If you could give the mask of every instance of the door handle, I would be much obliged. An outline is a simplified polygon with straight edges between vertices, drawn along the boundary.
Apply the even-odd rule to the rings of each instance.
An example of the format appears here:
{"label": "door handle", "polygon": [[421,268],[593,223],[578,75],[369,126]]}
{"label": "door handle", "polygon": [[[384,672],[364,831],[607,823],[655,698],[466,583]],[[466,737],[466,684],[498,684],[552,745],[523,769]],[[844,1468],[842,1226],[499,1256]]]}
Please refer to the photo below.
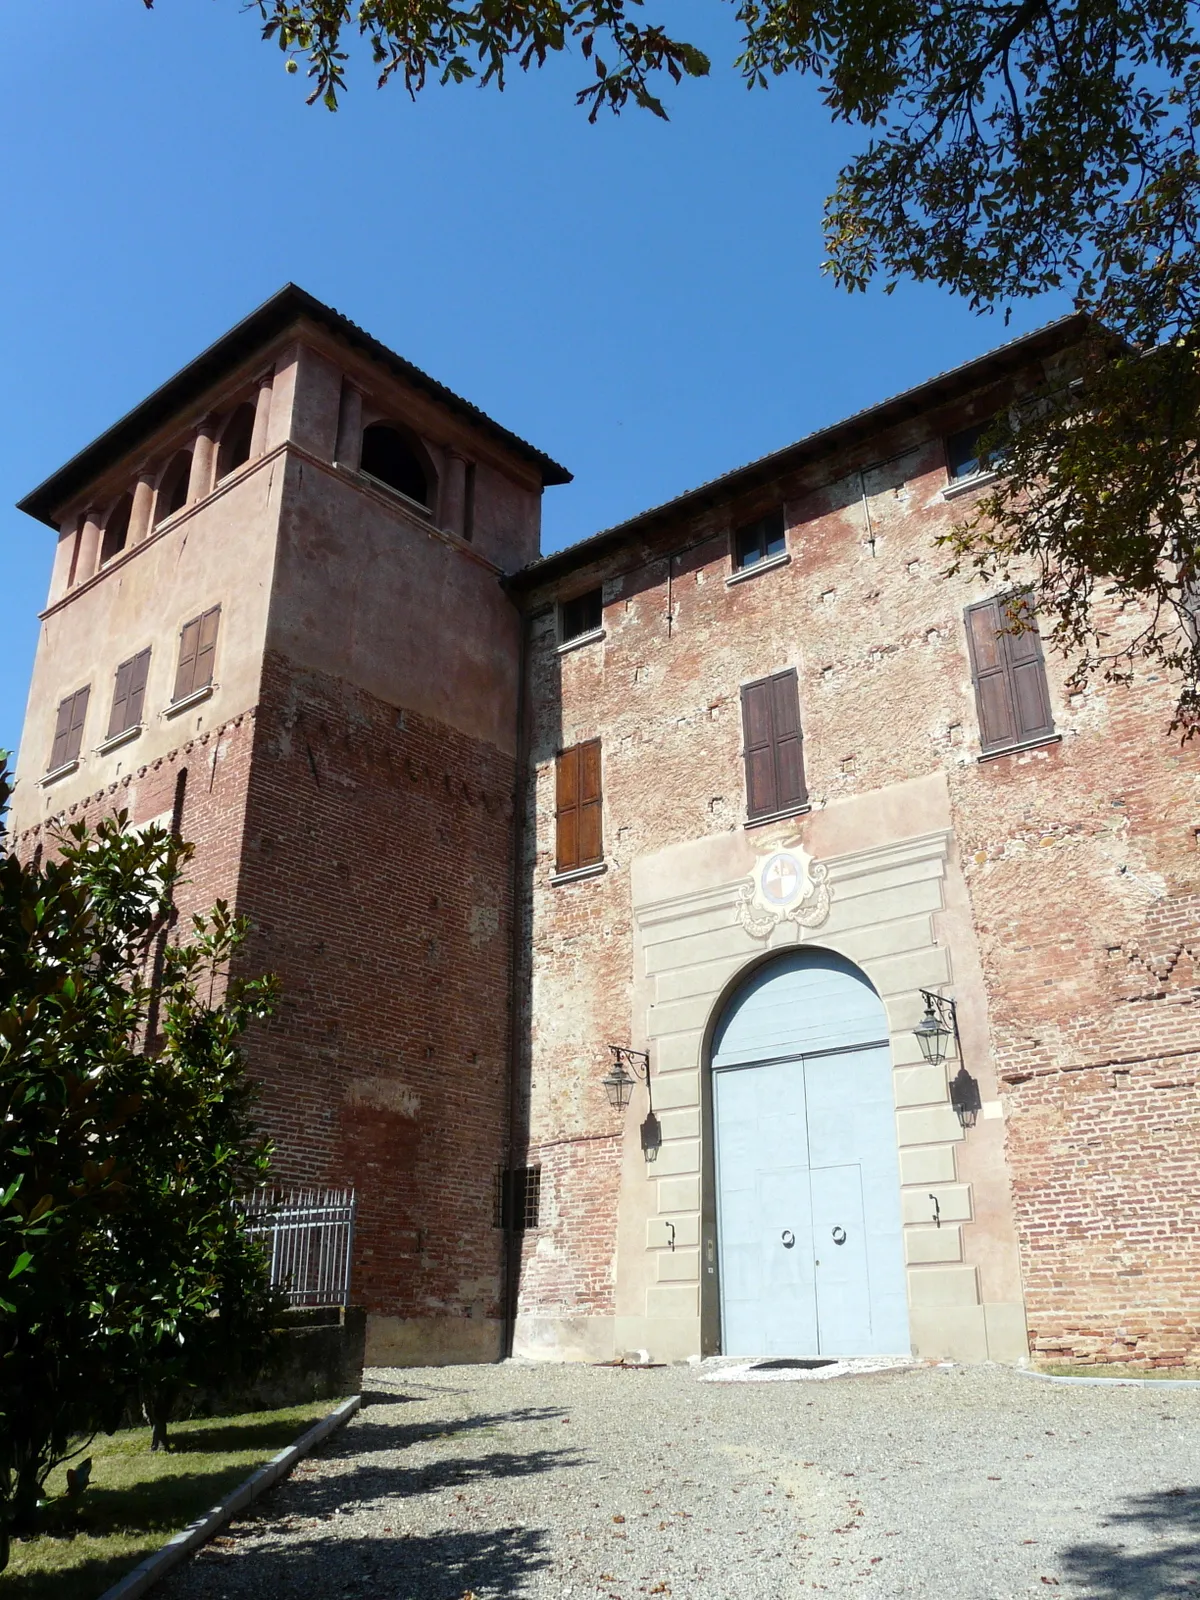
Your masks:
{"label": "door handle", "polygon": [[792,1249],[795,1243],[795,1235],[790,1229],[783,1229],[781,1236],[782,1243],[785,1249]]}
{"label": "door handle", "polygon": [[835,1244],[840,1246],[846,1242],[847,1234],[845,1229],[840,1226],[835,1226],[832,1230],[832,1237]]}

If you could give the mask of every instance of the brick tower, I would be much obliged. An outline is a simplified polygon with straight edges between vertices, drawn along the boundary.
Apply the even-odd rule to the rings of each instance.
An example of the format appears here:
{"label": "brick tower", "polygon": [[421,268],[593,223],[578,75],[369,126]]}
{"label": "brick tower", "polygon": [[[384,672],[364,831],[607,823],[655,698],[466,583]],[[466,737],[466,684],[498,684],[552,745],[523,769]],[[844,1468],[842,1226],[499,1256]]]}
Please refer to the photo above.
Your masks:
{"label": "brick tower", "polygon": [[181,912],[227,899],[255,925],[244,964],[281,976],[282,1011],[251,1043],[282,1181],[355,1185],[360,1199],[353,1294],[369,1311],[371,1362],[494,1359],[502,1347],[503,1235],[492,1225],[495,1176],[508,1158],[514,817],[521,621],[499,578],[538,556],[541,490],[570,474],[310,296],[287,286],[28,496],[21,508],[59,531],[57,554],[36,657],[10,822],[17,850],[32,853],[54,818],[93,818],[123,807],[135,823],[170,818],[198,847]]}

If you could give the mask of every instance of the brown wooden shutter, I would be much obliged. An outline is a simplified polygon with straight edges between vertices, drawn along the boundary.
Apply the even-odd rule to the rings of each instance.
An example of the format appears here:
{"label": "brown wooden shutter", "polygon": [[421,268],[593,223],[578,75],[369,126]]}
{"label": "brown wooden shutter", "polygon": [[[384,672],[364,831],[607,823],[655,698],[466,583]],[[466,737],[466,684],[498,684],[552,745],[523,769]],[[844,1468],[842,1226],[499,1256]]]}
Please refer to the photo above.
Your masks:
{"label": "brown wooden shutter", "polygon": [[970,607],[966,611],[967,631],[976,696],[982,749],[985,753],[1017,742],[1016,719],[1005,651],[999,600],[992,599]]}
{"label": "brown wooden shutter", "polygon": [[775,764],[777,809],[781,810],[804,804],[807,799],[803,765],[802,740],[798,700],[798,682],[795,668],[771,676],[770,681]]}
{"label": "brown wooden shutter", "polygon": [[1021,632],[1006,634],[1004,640],[1012,680],[1018,739],[1023,742],[1047,736],[1054,731],[1040,637],[1030,601],[1024,597],[1019,603],[1020,615],[1025,625]]}
{"label": "brown wooden shutter", "polygon": [[121,664],[117,669],[114,695],[106,737],[111,739],[131,726],[128,716],[128,705],[134,661],[130,660]]}
{"label": "brown wooden shutter", "polygon": [[173,695],[173,700],[177,701],[184,698],[191,693],[193,689],[197,650],[201,619],[198,618],[186,624],[181,632],[179,657]]}
{"label": "brown wooden shutter", "polygon": [[579,746],[566,749],[559,753],[556,763],[556,870],[560,873],[575,870],[579,865]]}
{"label": "brown wooden shutter", "polygon": [[601,757],[601,742],[598,738],[577,746],[579,757],[579,866],[595,865],[603,860],[602,829]]}
{"label": "brown wooden shutter", "polygon": [[131,675],[126,727],[134,727],[142,722],[145,693],[151,654],[151,650],[147,648],[136,656],[131,663]]}
{"label": "brown wooden shutter", "polygon": [[997,597],[967,608],[965,616],[981,737],[981,748],[985,754],[1044,736],[1054,732],[1040,639],[1031,610],[1025,613],[1030,626],[1019,634],[1008,634],[1009,621],[1005,597]]}
{"label": "brown wooden shutter", "polygon": [[199,630],[196,661],[193,679],[193,691],[212,684],[215,654],[215,646],[220,615],[220,606],[208,610],[199,620]]}
{"label": "brown wooden shutter", "polygon": [[770,814],[780,809],[777,797],[772,720],[772,697],[770,679],[765,679],[743,686],[741,691],[747,796],[747,813],[750,818]]}
{"label": "brown wooden shutter", "polygon": [[67,738],[65,754],[63,760],[67,763],[78,758],[81,748],[83,731],[90,694],[90,686],[86,686],[76,692],[71,701],[70,723]]}
{"label": "brown wooden shutter", "polygon": [[805,805],[807,796],[804,774],[796,669],[788,669],[742,687],[743,735],[747,790],[747,815],[751,820]]}
{"label": "brown wooden shutter", "polygon": [[556,762],[556,871],[562,874],[603,861],[602,820],[601,741],[597,739],[568,748],[559,753]]}
{"label": "brown wooden shutter", "polygon": [[71,726],[71,719],[75,695],[69,695],[59,704],[51,756],[48,771],[54,771],[67,762],[66,752]]}

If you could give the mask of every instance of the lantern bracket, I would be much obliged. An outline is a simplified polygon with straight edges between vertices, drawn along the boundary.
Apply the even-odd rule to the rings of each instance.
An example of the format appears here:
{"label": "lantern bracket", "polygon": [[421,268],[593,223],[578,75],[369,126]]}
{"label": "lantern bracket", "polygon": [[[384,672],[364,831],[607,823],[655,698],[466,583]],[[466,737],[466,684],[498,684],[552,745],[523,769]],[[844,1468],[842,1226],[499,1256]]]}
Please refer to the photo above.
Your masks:
{"label": "lantern bracket", "polygon": [[648,1115],[641,1127],[641,1143],[644,1157],[648,1163],[656,1159],[662,1143],[661,1125],[653,1110],[649,1054],[628,1047],[610,1044],[608,1048],[613,1059],[611,1067],[602,1080],[611,1105],[618,1110],[624,1110],[628,1106],[635,1080],[646,1084],[648,1099]]}
{"label": "lantern bracket", "polygon": [[961,1043],[959,1033],[956,1002],[952,999],[921,988],[919,993],[926,1007],[926,1015],[934,1017],[941,1027],[953,1036],[955,1045],[955,1053],[959,1061],[962,1061]]}

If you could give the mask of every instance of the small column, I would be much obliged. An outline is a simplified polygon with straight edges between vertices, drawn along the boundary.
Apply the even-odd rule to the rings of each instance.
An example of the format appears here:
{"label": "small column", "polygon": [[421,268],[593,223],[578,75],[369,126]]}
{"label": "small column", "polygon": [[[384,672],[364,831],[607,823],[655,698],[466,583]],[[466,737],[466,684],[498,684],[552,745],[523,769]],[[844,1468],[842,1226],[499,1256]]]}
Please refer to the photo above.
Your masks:
{"label": "small column", "polygon": [[149,468],[144,468],[139,471],[133,497],[127,540],[128,546],[132,548],[145,540],[150,528],[150,520],[154,493],[155,473]]}
{"label": "small column", "polygon": [[256,401],[255,417],[250,450],[250,459],[255,461],[265,453],[269,427],[274,373],[270,372],[260,380]]}
{"label": "small column", "polygon": [[62,521],[57,545],[47,605],[53,605],[64,596],[70,586],[72,565],[75,559],[80,517],[76,514]]}
{"label": "small column", "polygon": [[193,450],[188,487],[187,501],[189,505],[204,497],[211,491],[215,445],[216,419],[210,416],[204,419],[199,426]]}
{"label": "small column", "polygon": [[461,537],[464,533],[464,523],[466,496],[466,460],[447,449],[444,453],[444,467],[441,494],[441,524],[444,529]]}
{"label": "small column", "polygon": [[86,513],[80,540],[75,572],[75,584],[85,583],[97,570],[101,539],[100,512],[95,509],[89,509]]}
{"label": "small column", "polygon": [[335,463],[354,472],[359,469],[361,458],[362,430],[362,394],[351,384],[344,382],[341,390]]}

